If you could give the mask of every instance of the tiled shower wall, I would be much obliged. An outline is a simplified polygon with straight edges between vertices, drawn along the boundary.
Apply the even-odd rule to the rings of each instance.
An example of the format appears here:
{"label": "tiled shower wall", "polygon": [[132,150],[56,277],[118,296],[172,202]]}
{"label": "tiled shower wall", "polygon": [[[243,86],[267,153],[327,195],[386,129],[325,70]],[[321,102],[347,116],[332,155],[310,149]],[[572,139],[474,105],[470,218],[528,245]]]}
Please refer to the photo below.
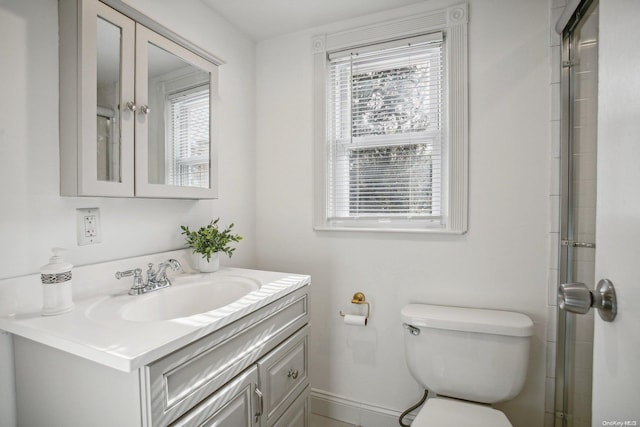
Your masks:
{"label": "tiled shower wall", "polygon": [[[545,404],[545,427],[555,426],[554,411],[557,330],[557,293],[559,269],[558,254],[560,235],[560,146],[561,92],[560,87],[561,65],[561,38],[555,31],[555,23],[566,5],[566,0],[550,0],[550,41],[551,57],[550,84],[551,103],[550,142],[551,170],[549,194],[550,234],[548,296],[546,395]],[[595,195],[596,173],[596,127],[597,121],[595,96],[597,92],[597,47],[581,49],[581,69],[589,72],[580,74],[576,97],[576,114],[580,127],[580,136],[573,153],[575,169],[574,178],[574,196],[576,231],[575,240],[583,242],[595,242],[596,199]],[[569,426],[586,427],[591,425],[591,391],[593,340],[593,309],[588,315],[573,316],[572,344],[572,370],[570,380],[569,409]],[[595,250],[587,248],[576,248],[573,266],[574,281],[585,282],[591,289],[595,284],[594,270],[595,264]],[[598,28],[584,29],[597,32]]]}

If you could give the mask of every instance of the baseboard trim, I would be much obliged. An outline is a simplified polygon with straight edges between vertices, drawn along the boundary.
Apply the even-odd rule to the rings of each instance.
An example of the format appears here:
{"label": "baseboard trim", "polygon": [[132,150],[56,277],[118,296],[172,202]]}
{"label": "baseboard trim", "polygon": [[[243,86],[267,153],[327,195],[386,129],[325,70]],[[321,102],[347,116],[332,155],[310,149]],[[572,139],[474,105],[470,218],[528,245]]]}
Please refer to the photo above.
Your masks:
{"label": "baseboard trim", "polygon": [[[364,427],[386,427],[398,425],[398,420],[401,412],[383,407],[362,402],[321,390],[312,388],[311,391],[311,411],[316,414],[334,419],[340,421]],[[412,421],[414,417],[413,413],[406,416],[406,421]]]}

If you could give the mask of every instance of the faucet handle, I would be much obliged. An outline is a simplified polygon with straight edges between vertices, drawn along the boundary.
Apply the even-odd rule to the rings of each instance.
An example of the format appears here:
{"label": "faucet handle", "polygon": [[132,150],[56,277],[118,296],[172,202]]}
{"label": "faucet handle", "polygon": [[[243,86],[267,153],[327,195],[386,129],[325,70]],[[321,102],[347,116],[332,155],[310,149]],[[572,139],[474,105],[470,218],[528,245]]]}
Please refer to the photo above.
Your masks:
{"label": "faucet handle", "polygon": [[155,277],[156,272],[154,271],[154,267],[153,263],[148,263],[147,265],[147,269],[146,273],[148,281],[149,280],[153,280]]}
{"label": "faucet handle", "polygon": [[123,277],[133,276],[133,285],[128,293],[131,295],[138,295],[144,292],[145,285],[142,276],[142,269],[137,268],[135,269],[126,270],[121,272],[119,271],[115,273],[116,279],[120,279]]}
{"label": "faucet handle", "polygon": [[142,270],[139,268],[135,268],[137,269],[132,269],[123,271],[119,271],[115,273],[115,275],[116,279],[120,279],[124,277],[133,276],[135,281],[138,278],[142,279]]}

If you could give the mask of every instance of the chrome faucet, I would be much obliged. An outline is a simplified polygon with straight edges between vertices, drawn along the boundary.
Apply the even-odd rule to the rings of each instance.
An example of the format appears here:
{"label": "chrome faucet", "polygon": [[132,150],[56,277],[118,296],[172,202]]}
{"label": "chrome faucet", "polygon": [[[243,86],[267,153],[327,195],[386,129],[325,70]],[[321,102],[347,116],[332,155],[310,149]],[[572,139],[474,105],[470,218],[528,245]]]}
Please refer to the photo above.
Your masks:
{"label": "chrome faucet", "polygon": [[138,268],[115,273],[116,279],[120,279],[123,277],[133,276],[133,285],[129,291],[129,295],[139,295],[171,286],[171,282],[167,276],[166,273],[167,268],[171,268],[174,271],[182,271],[181,263],[174,259],[170,259],[159,264],[155,270],[152,262],[148,264],[146,283],[142,277],[142,270]]}

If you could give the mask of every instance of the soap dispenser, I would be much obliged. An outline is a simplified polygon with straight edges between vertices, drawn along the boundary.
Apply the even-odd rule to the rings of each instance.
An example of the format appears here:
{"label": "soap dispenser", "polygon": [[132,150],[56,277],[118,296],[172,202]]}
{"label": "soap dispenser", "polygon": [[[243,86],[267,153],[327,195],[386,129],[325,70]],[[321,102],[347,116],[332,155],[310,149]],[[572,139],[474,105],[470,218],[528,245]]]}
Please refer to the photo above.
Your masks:
{"label": "soap dispenser", "polygon": [[40,270],[43,289],[43,302],[42,315],[58,315],[72,310],[74,306],[72,298],[72,270],[73,265],[64,261],[62,254],[65,250],[61,248],[52,248],[53,255],[50,259],[48,264],[44,265]]}

